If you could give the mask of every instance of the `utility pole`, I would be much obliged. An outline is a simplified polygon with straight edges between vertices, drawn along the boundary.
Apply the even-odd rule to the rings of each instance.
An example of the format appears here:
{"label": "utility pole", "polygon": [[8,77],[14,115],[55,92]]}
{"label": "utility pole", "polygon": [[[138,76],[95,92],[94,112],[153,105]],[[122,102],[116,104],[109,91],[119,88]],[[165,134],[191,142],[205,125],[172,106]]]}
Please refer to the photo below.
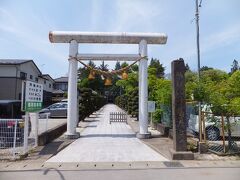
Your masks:
{"label": "utility pole", "polygon": [[[198,82],[200,85],[200,78],[201,80],[200,71],[200,51],[199,34],[199,7],[201,7],[201,4],[202,0],[200,2],[200,6],[199,4],[199,0],[195,0],[196,10],[195,16],[196,24],[196,35],[197,51],[197,56],[198,72]],[[198,113],[199,129],[199,142],[202,142],[202,120],[201,115],[202,117],[201,110],[201,103],[199,100],[198,105],[198,109],[199,113]]]}
{"label": "utility pole", "polygon": [[200,1],[200,6],[198,2],[199,0],[196,0],[196,15],[195,13],[196,18],[195,16],[196,22],[196,34],[197,50],[197,54],[198,70],[198,81],[200,81],[200,50],[199,35],[199,7],[201,7],[201,3]]}

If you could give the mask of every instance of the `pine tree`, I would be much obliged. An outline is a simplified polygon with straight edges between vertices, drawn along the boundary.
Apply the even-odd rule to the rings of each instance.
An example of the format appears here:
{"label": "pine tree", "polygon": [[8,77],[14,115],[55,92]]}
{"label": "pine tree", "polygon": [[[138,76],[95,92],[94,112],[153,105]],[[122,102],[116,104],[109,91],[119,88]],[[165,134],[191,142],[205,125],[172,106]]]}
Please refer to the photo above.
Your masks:
{"label": "pine tree", "polygon": [[236,71],[239,70],[239,65],[237,60],[235,59],[234,59],[231,70],[231,74],[232,74]]}
{"label": "pine tree", "polygon": [[108,71],[109,69],[108,70],[108,65],[104,63],[106,62],[103,61],[102,62],[99,66],[98,68],[103,71]]}
{"label": "pine tree", "polygon": [[187,62],[185,66],[186,71],[190,71],[190,68]]}
{"label": "pine tree", "polygon": [[123,62],[121,65],[121,68],[127,67],[129,64],[127,62]]}
{"label": "pine tree", "polygon": [[119,61],[117,61],[115,65],[115,70],[117,70],[121,69],[121,66]]}
{"label": "pine tree", "polygon": [[152,68],[156,68],[156,77],[161,78],[165,77],[164,76],[164,73],[165,69],[158,59],[154,59],[152,57],[150,63],[149,67]]}
{"label": "pine tree", "polygon": [[213,68],[211,67],[206,66],[202,66],[200,69],[200,71],[202,71],[213,70]]}
{"label": "pine tree", "polygon": [[97,66],[95,64],[91,59],[88,63],[88,65],[94,68]]}

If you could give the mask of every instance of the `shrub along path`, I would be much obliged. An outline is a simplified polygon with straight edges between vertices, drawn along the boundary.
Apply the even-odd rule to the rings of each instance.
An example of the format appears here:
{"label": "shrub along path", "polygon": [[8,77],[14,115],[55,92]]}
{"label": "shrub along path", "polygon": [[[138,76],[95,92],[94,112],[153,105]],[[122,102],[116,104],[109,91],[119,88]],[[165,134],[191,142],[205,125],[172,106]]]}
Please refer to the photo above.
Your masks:
{"label": "shrub along path", "polygon": [[70,145],[48,160],[47,162],[123,162],[156,161],[168,161],[167,159],[146,145],[134,136],[135,134],[130,127],[130,126],[125,123],[114,122],[109,125],[109,113],[122,111],[120,108],[112,104],[105,105],[100,111],[90,116],[91,121],[82,133],[80,138],[76,140]]}

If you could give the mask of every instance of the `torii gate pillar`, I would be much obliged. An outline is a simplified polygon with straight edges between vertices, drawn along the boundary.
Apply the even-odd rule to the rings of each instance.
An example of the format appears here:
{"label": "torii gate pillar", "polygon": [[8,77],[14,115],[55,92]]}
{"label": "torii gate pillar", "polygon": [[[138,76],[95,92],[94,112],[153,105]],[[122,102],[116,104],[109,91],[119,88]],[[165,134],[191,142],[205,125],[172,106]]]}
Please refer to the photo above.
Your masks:
{"label": "torii gate pillar", "polygon": [[[68,97],[67,122],[67,132],[65,133],[65,137],[69,139],[75,139],[79,137],[80,137],[80,133],[76,132],[76,126],[78,122],[77,116],[78,117],[77,113],[78,113],[77,107],[78,107],[77,103],[78,98],[77,88],[77,74],[78,62],[77,60],[73,58],[70,58],[69,60],[68,79]],[[76,58],[78,53],[78,44],[76,40],[71,40],[69,46],[69,57],[74,57]]]}
{"label": "torii gate pillar", "polygon": [[[139,63],[139,132],[137,135],[138,138],[148,138],[150,137],[150,133],[148,131],[148,88],[148,84],[147,59],[145,58],[143,59],[141,59]],[[143,40],[140,41],[139,46],[139,55],[142,57],[147,57],[147,41],[143,39]]]}

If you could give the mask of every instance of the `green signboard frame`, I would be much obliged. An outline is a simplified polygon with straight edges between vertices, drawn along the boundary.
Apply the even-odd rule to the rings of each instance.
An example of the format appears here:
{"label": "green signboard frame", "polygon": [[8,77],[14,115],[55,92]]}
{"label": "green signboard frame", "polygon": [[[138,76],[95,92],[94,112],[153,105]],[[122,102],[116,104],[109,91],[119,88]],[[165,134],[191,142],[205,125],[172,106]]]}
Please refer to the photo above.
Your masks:
{"label": "green signboard frame", "polygon": [[26,112],[36,112],[42,109],[43,101],[42,103],[43,97],[43,85],[41,84],[29,81],[23,81],[22,88],[22,110]]}
{"label": "green signboard frame", "polygon": [[42,102],[25,102],[25,111],[28,112],[34,112],[38,111],[42,109]]}

